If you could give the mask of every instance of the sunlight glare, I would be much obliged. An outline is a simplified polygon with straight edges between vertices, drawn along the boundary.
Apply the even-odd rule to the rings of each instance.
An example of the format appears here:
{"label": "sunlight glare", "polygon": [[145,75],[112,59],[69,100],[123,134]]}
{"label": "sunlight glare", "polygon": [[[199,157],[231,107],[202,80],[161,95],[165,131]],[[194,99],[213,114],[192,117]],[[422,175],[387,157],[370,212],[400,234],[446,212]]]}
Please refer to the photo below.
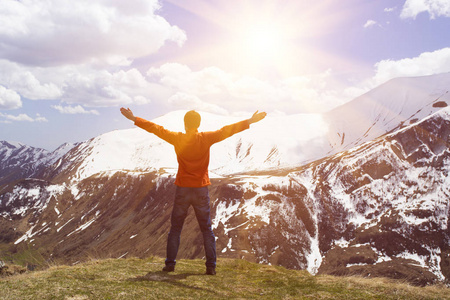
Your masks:
{"label": "sunlight glare", "polygon": [[[328,35],[334,32],[336,25],[343,22],[352,16],[352,10],[340,9],[337,1],[329,0],[317,1],[313,3],[306,1],[296,1],[278,2],[270,0],[252,1],[241,1],[238,6],[235,1],[179,0],[166,0],[192,13],[213,24],[210,29],[220,29],[206,42],[204,49],[197,49],[184,59],[196,62],[212,61],[215,66],[240,74],[263,77],[267,79],[281,78],[321,73],[330,68],[332,64],[352,66],[354,62],[331,54],[331,52],[316,47],[311,41],[319,36]],[[201,30],[210,31],[209,27]]]}
{"label": "sunlight glare", "polygon": [[246,54],[247,58],[270,63],[276,61],[280,57],[287,46],[283,36],[283,30],[274,25],[264,24],[253,26],[251,26],[248,30],[244,31],[243,44],[243,50]]}

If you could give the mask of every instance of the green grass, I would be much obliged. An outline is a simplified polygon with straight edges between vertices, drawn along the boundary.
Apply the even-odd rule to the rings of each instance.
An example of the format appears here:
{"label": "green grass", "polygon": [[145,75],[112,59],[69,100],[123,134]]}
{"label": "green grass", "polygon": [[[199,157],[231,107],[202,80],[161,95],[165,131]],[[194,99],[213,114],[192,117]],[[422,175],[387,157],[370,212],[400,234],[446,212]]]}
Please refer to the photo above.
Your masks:
{"label": "green grass", "polygon": [[98,260],[73,266],[55,266],[43,271],[29,272],[25,274],[0,279],[0,299],[449,299],[450,289],[440,286],[435,286],[422,288],[383,279],[366,279],[354,277],[312,276],[305,271],[290,270],[280,267],[250,263],[244,260],[219,259],[216,276],[203,275],[205,271],[204,260],[180,260],[174,273],[161,272],[164,260],[154,257],[146,259],[135,258]]}
{"label": "green grass", "polygon": [[45,260],[42,256],[38,251],[31,248],[26,248],[16,252],[17,253],[9,253],[7,250],[3,252],[0,245],[0,260],[7,262],[12,262],[13,264],[25,266],[32,265],[38,268],[41,268],[48,265]]}

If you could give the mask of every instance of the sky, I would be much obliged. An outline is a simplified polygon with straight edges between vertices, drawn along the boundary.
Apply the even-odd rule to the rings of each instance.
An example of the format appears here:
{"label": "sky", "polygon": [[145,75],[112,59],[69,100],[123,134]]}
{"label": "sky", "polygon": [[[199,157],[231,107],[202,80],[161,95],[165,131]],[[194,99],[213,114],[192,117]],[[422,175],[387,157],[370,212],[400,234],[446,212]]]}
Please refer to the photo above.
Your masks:
{"label": "sky", "polygon": [[393,78],[408,76],[422,76],[450,72],[450,0],[348,0],[344,1],[268,0],[76,0],[0,0],[0,140],[14,141],[50,150],[66,142],[80,142],[113,130],[130,128],[134,125],[120,114],[119,107],[129,107],[136,115],[150,120],[173,111],[191,109],[225,115],[248,117],[257,110],[273,114],[321,113],[343,104]]}

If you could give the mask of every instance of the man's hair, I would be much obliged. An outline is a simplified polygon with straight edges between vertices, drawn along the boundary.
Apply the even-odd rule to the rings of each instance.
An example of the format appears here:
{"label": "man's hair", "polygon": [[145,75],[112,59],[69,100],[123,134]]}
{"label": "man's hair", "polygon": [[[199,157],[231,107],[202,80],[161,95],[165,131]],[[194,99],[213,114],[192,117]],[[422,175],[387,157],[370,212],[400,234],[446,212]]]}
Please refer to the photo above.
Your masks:
{"label": "man's hair", "polygon": [[185,114],[184,119],[185,127],[188,129],[196,129],[200,126],[201,118],[200,114],[197,112],[193,110],[189,111]]}

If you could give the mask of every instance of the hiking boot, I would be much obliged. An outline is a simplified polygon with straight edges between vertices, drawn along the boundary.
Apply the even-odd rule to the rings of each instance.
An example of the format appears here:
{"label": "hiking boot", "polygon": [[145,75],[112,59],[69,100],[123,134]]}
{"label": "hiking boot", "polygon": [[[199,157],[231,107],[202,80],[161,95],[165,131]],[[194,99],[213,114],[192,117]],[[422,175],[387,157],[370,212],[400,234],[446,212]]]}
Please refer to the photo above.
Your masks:
{"label": "hiking boot", "polygon": [[175,268],[175,266],[166,266],[164,267],[163,267],[162,271],[165,272],[174,272]]}
{"label": "hiking boot", "polygon": [[206,275],[216,275],[216,272],[214,267],[207,267],[206,270]]}

